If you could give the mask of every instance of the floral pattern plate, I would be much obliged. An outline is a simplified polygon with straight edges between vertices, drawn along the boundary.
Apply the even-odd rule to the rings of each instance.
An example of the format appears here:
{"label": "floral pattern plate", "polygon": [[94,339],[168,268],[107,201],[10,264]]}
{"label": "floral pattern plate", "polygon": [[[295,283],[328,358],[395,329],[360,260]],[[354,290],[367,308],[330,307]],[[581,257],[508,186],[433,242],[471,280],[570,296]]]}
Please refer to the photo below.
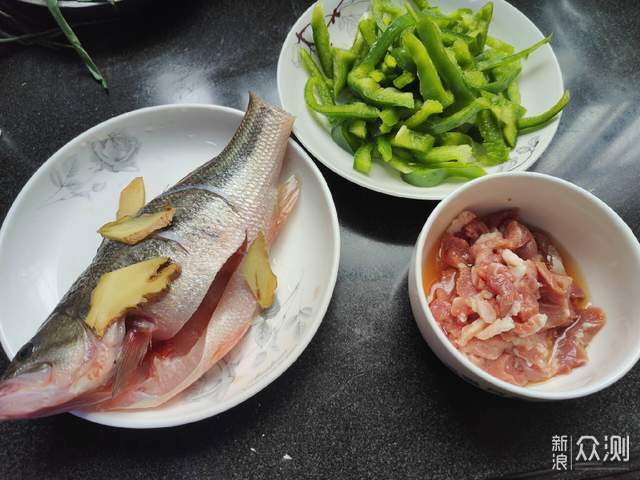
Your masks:
{"label": "floral pattern plate", "polygon": [[[115,215],[120,190],[135,176],[144,176],[148,198],[153,198],[195,168],[221,151],[235,131],[242,117],[242,112],[224,107],[201,105],[170,105],[137,110],[109,120],[85,132],[60,149],[38,170],[21,191],[8,214],[0,231],[0,271],[9,279],[0,290],[0,340],[7,355],[11,357],[29,340],[74,280],[91,261],[100,242],[96,229]],[[223,412],[258,392],[285,371],[303,351],[319,327],[332,295],[337,275],[340,242],[336,210],[328,188],[318,169],[300,146],[290,140],[282,177],[295,173],[300,178],[302,188],[300,199],[273,250],[272,260],[279,282],[276,304],[256,319],[242,341],[202,379],[169,403],[159,408],[132,412],[75,413],[86,419],[108,425],[133,428],[167,427],[192,422]]]}
{"label": "floral pattern plate", "polygon": [[[428,200],[440,200],[460,186],[459,183],[446,183],[432,188],[420,188],[405,183],[397,172],[384,165],[375,163],[368,177],[352,169],[353,156],[333,142],[328,123],[324,117],[309,110],[305,105],[303,90],[308,76],[299,61],[298,48],[312,48],[312,37],[309,25],[313,5],[298,19],[285,39],[278,62],[277,83],[280,100],[283,107],[297,117],[294,132],[296,136],[313,156],[339,175],[363,187],[393,196]],[[561,97],[564,87],[559,65],[550,45],[545,45],[524,62],[520,84],[523,104],[531,115],[536,115],[547,109]],[[490,28],[490,34],[513,44],[518,50],[529,46],[544,38],[539,29],[523,14],[504,0],[494,0],[494,18]],[[335,46],[349,48],[357,30],[358,21],[369,10],[370,0],[323,0],[332,41]],[[521,136],[507,163],[490,168],[488,172],[520,171],[528,169],[540,156],[550,143],[558,127],[559,118],[537,132]],[[437,0],[431,4],[441,6],[445,12],[462,7],[470,7],[475,11],[488,0]]]}

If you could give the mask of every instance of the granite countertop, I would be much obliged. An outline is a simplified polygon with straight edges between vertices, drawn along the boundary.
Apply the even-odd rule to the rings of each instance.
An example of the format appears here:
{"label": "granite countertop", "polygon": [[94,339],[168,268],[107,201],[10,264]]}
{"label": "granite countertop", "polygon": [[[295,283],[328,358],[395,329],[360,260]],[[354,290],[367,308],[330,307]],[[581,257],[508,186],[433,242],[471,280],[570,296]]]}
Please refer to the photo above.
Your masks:
{"label": "granite countertop", "polygon": [[[407,268],[415,239],[435,203],[397,199],[376,194],[349,183],[320,166],[335,199],[341,226],[342,247],[341,264],[335,293],[324,322],[306,351],[285,374],[253,398],[217,417],[182,427],[151,431],[122,430],[95,425],[67,414],[43,419],[0,424],[0,478],[276,478],[395,478],[478,479],[533,472],[516,478],[537,478],[552,466],[552,435],[630,435],[632,449],[640,444],[639,366],[607,390],[583,399],[550,404],[503,399],[476,389],[452,374],[425,345],[412,318],[407,293]],[[73,54],[34,47],[0,50],[0,220],[29,177],[53,152],[86,129],[106,119],[137,108],[165,103],[208,102],[244,109],[249,89],[277,104],[275,73],[280,46],[291,24],[312,3],[308,0],[257,2],[234,0],[194,0],[187,2],[158,1],[142,12],[123,10],[123,18],[114,23],[81,30],[83,39],[110,82],[110,94],[103,93]],[[554,141],[533,168],[584,186],[610,205],[636,232],[640,234],[640,164],[636,147],[640,142],[640,2],[605,0],[511,1],[546,33],[554,32],[553,45],[572,96]],[[561,475],[556,478],[599,478],[619,472],[619,478],[638,478],[639,473],[586,470]],[[640,452],[634,450],[629,468],[638,468]]]}

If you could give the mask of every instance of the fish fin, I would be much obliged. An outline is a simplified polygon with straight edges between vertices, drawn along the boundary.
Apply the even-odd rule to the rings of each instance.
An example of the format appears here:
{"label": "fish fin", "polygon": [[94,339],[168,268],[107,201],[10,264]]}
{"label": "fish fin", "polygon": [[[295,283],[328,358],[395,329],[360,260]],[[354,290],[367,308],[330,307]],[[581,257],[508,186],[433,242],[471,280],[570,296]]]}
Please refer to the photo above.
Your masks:
{"label": "fish fin", "polygon": [[300,182],[297,176],[292,175],[279,185],[277,203],[271,228],[270,237],[275,238],[278,234],[284,223],[296,204],[300,193]]}
{"label": "fish fin", "polygon": [[117,361],[112,389],[112,397],[118,395],[126,385],[133,374],[142,362],[151,344],[153,328],[153,324],[143,319],[134,319],[131,323],[131,327],[126,334],[124,339],[121,353]]}

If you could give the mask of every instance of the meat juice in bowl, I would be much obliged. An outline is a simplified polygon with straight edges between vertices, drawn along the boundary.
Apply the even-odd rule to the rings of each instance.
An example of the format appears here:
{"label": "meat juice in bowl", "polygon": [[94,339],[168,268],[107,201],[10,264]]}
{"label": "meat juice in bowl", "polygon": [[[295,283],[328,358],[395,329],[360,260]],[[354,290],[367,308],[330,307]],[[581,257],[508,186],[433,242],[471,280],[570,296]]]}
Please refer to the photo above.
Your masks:
{"label": "meat juice in bowl", "polygon": [[423,287],[428,299],[431,312],[449,340],[476,365],[497,378],[519,386],[544,381],[584,365],[588,361],[587,346],[605,324],[606,316],[601,309],[590,304],[586,286],[575,264],[567,253],[543,231],[523,224],[518,217],[518,209],[512,208],[480,216],[467,209],[455,217],[442,237],[424,261]]}
{"label": "meat juice in bowl", "polygon": [[[409,295],[413,313],[421,334],[431,349],[442,362],[459,376],[478,387],[495,394],[531,400],[559,400],[582,397],[606,388],[626,374],[640,358],[640,295],[640,244],[632,231],[614,211],[591,193],[569,182],[541,173],[523,172],[488,175],[468,183],[439,203],[429,216],[417,240],[408,275]],[[431,310],[429,294],[433,280],[428,277],[436,266],[425,268],[436,255],[444,235],[456,217],[466,210],[482,216],[518,207],[521,221],[533,230],[547,233],[569,275],[583,292],[585,299],[580,300],[573,290],[573,311],[597,305],[606,315],[606,323],[585,347],[588,360],[567,372],[559,372],[544,382],[529,377],[525,386],[498,378],[474,362],[451,341]],[[507,262],[500,252],[498,262],[508,269]],[[507,253],[507,260],[518,261]],[[554,271],[555,267],[547,264],[547,270]],[[536,267],[536,280],[540,283]]]}

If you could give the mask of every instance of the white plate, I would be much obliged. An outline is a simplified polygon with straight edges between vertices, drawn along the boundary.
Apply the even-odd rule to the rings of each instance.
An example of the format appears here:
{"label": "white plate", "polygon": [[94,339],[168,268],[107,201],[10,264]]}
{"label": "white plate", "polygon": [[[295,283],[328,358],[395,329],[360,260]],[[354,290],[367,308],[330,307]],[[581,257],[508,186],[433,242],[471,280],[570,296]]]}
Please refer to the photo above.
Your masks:
{"label": "white plate", "polygon": [[[282,106],[297,117],[294,129],[295,135],[318,160],[339,175],[359,185],[375,191],[399,197],[430,200],[440,200],[460,186],[460,184],[448,183],[429,188],[416,187],[403,182],[398,173],[375,163],[368,177],[352,169],[352,155],[333,142],[326,120],[323,116],[310,112],[306,106],[303,93],[305,83],[308,77],[298,59],[298,48],[303,45],[297,38],[300,31],[306,40],[311,38],[310,28],[304,29],[310,22],[312,6],[296,22],[286,38],[279,57],[277,76],[278,91]],[[536,115],[550,108],[561,96],[564,90],[562,77],[558,61],[549,45],[545,45],[532,54],[523,64],[520,84],[523,104],[528,110],[528,115]],[[490,29],[491,35],[511,43],[518,50],[528,47],[542,39],[542,33],[524,14],[503,0],[494,0],[494,14]],[[559,118],[546,127],[533,133],[521,136],[507,163],[488,169],[493,172],[526,170],[537,160],[550,143],[558,127]],[[357,30],[357,23],[369,7],[369,0],[324,0],[325,13],[329,14],[340,4],[339,10],[340,14],[329,28],[333,45],[349,49]],[[475,11],[484,4],[487,0],[440,0],[432,3],[442,7],[445,12],[461,7],[470,7]]]}
{"label": "white plate", "polygon": [[[222,150],[240,123],[244,112],[224,107],[201,105],[168,105],[141,109],[113,118],[83,133],[56,152],[28,181],[11,208],[0,231],[0,272],[8,279],[0,290],[0,339],[5,352],[11,357],[29,340],[75,279],[91,261],[100,242],[96,229],[115,214],[120,190],[135,176],[143,175],[150,199]],[[255,394],[283,373],[305,349],[319,326],[328,306],[336,281],[340,247],[337,215],[330,192],[318,169],[300,146],[290,140],[282,175],[296,173],[302,184],[300,200],[272,251],[274,268],[278,278],[277,308],[266,317],[258,317],[240,344],[195,385],[169,404],[155,409],[133,412],[77,413],[81,417],[102,424],[133,428],[167,427],[192,422],[223,412]]]}

